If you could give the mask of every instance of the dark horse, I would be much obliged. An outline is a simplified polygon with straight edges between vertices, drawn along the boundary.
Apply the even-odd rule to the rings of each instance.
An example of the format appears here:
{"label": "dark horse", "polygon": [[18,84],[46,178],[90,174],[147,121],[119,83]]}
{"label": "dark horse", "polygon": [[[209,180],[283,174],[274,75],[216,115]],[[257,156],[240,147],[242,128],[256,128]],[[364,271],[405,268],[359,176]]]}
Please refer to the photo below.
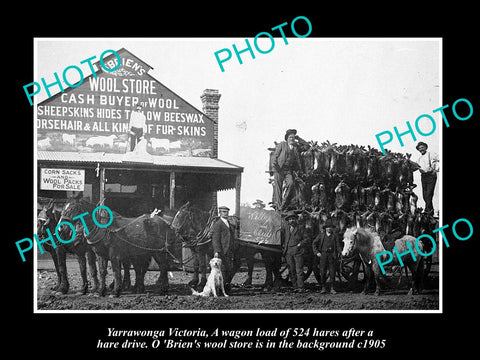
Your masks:
{"label": "dark horse", "polygon": [[[98,287],[98,281],[96,263],[96,256],[92,249],[87,243],[85,238],[81,237],[69,243],[56,243],[56,249],[52,246],[51,242],[46,242],[41,245],[51,254],[57,275],[57,284],[54,289],[57,294],[65,294],[69,291],[69,286],[66,262],[66,253],[75,254],[78,259],[82,281],[82,286],[79,292],[84,295],[88,292],[88,281],[86,268],[88,261],[89,271],[93,281],[93,292],[97,291]],[[37,216],[37,236],[41,242],[48,237],[47,229],[54,236],[56,226],[59,220],[60,214],[54,211],[54,200],[51,200],[48,204],[44,206]]]}
{"label": "dark horse", "polygon": [[[188,202],[177,211],[171,225],[177,235],[182,240],[183,246],[191,248],[193,255],[193,268],[194,272],[191,280],[189,286],[202,289],[206,282],[207,265],[213,254],[213,250],[211,240],[211,230],[213,225],[218,219],[215,207],[208,213],[193,206]],[[234,261],[233,265],[232,278],[239,268],[241,258],[245,258],[248,266],[248,278],[243,285],[251,285],[255,254],[260,253],[264,262],[266,273],[265,287],[268,291],[273,288],[279,288],[281,283],[280,269],[281,265],[281,251],[275,247],[270,250],[268,244],[261,247],[239,241],[235,241],[234,248]],[[235,229],[235,236],[237,240],[239,238],[240,220],[237,216],[229,216],[228,220]]]}
{"label": "dark horse", "polygon": [[283,280],[281,274],[282,255],[281,250],[277,245],[268,245],[264,244],[260,246],[246,242],[240,242],[236,247],[236,257],[238,260],[234,269],[238,271],[239,265],[239,260],[243,258],[246,260],[247,268],[247,278],[243,284],[243,286],[251,286],[255,260],[255,255],[259,253],[264,263],[266,275],[265,282],[263,286],[265,290],[269,291],[274,290],[278,290],[283,283]]}
{"label": "dark horse", "polygon": [[182,205],[176,213],[171,223],[171,227],[175,232],[176,236],[182,241],[182,246],[188,248],[192,251],[193,265],[193,277],[188,284],[192,287],[198,289],[203,288],[206,283],[207,264],[213,256],[213,249],[211,239],[211,228],[218,217],[216,215],[216,208],[212,208],[209,213],[191,205],[189,201],[186,204]]}
{"label": "dark horse", "polygon": [[[110,259],[114,276],[114,285],[113,296],[119,296],[121,291],[121,262],[126,260],[131,262],[135,270],[136,281],[135,288],[137,292],[144,292],[144,277],[148,267],[148,262],[152,256],[158,264],[160,272],[160,292],[165,293],[168,287],[166,250],[169,228],[168,222],[159,216],[142,215],[136,218],[125,218],[117,213],[113,213],[113,220],[104,208],[95,213],[97,224],[105,225],[112,221],[111,225],[102,227],[96,225],[92,218],[95,206],[84,200],[78,200],[69,204],[62,210],[61,221],[68,221],[75,224],[76,237],[84,236],[93,248],[98,258],[100,274],[100,285],[99,294],[103,297],[106,293],[105,279],[107,272],[107,264]],[[69,226],[63,226],[59,230],[62,238],[69,238],[71,230]],[[86,212],[90,215],[79,218],[75,220],[72,219]]]}

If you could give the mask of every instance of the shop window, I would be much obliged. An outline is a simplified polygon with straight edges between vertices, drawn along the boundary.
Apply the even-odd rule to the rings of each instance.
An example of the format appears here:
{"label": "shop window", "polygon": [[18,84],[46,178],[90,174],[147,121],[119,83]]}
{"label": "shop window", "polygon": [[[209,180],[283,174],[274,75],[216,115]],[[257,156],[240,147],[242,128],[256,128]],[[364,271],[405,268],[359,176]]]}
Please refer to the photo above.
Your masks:
{"label": "shop window", "polygon": [[105,191],[107,192],[120,193],[134,193],[138,190],[136,185],[124,185],[120,184],[116,183],[118,184],[105,184]]}

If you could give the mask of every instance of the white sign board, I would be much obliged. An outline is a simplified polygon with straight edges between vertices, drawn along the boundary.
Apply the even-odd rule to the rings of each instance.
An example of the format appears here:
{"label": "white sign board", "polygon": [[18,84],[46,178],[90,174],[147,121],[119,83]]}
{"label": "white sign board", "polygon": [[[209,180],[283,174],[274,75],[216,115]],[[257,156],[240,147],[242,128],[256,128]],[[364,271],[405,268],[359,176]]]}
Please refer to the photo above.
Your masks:
{"label": "white sign board", "polygon": [[52,190],[75,191],[84,191],[85,177],[85,170],[81,169],[70,169],[48,168],[41,168],[40,183],[40,190]]}

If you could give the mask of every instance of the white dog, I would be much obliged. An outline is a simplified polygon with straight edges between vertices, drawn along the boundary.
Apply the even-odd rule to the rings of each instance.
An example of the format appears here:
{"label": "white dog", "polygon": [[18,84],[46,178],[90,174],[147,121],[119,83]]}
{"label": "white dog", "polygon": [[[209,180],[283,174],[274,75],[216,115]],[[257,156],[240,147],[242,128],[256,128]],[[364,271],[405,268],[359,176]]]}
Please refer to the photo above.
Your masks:
{"label": "white dog", "polygon": [[226,297],[228,297],[225,291],[224,286],[223,278],[221,270],[222,262],[220,258],[215,257],[210,260],[210,266],[211,270],[206,283],[202,292],[198,292],[192,289],[192,295],[207,297],[213,294],[214,297],[218,297],[217,290],[220,290],[222,294]]}

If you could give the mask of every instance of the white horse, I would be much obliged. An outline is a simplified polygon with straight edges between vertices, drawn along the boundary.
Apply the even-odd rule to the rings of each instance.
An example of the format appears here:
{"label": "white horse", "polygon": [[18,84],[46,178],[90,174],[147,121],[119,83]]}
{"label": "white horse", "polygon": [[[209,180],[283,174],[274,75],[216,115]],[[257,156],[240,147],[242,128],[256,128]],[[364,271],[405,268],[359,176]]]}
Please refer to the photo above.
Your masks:
{"label": "white horse", "polygon": [[[388,261],[387,254],[379,236],[377,233],[367,228],[355,227],[351,227],[346,230],[344,234],[344,247],[342,252],[342,256],[348,256],[356,250],[359,254],[365,268],[366,276],[365,284],[362,293],[366,293],[373,273],[376,286],[375,295],[379,295],[380,291],[380,278],[382,274],[376,255],[382,254],[379,256],[383,263]],[[395,246],[398,254],[406,253],[409,248],[413,251],[415,257],[415,261],[410,253],[402,256],[403,264],[411,270],[412,274],[413,283],[408,294],[416,293],[421,288],[420,284],[423,277],[423,257],[419,254],[415,245],[415,237],[409,235],[405,235],[395,241]],[[391,264],[401,265],[398,260],[397,254],[393,252]],[[417,245],[420,251],[423,252],[423,246],[420,241]],[[408,247],[407,242],[409,243],[410,247]]]}

